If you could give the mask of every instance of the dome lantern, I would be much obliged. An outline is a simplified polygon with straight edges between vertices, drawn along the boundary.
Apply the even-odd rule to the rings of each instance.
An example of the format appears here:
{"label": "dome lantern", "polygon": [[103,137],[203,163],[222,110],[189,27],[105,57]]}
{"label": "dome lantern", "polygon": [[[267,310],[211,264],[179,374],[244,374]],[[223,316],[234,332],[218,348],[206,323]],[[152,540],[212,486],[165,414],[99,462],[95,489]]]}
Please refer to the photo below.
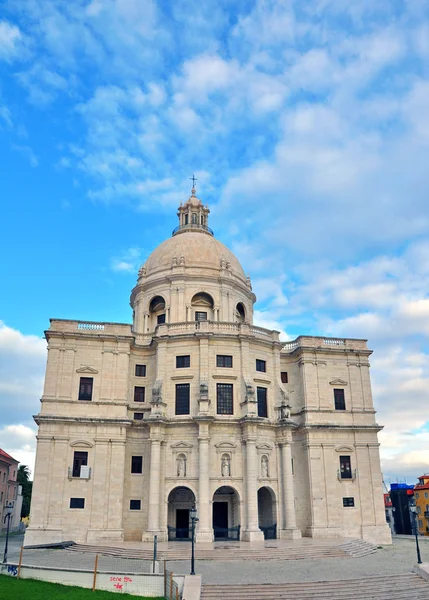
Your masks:
{"label": "dome lantern", "polygon": [[179,224],[173,231],[172,235],[174,236],[187,231],[200,232],[213,236],[213,232],[208,225],[208,216],[210,211],[207,205],[205,207],[203,204],[196,196],[195,182],[196,178],[192,176],[193,185],[191,195],[185,203],[179,206],[177,215],[179,219]]}

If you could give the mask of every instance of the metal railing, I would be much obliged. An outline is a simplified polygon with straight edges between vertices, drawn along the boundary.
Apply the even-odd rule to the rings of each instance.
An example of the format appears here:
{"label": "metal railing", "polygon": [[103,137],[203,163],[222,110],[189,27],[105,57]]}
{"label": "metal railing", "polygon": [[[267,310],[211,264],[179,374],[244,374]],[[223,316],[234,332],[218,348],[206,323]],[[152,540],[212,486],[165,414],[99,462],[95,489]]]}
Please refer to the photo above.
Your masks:
{"label": "metal railing", "polygon": [[81,467],[79,474],[77,475],[73,473],[73,467],[68,467],[68,479],[82,479],[89,480],[91,477],[91,467],[90,467],[83,469]]}
{"label": "metal railing", "polygon": [[210,235],[214,235],[214,234],[213,230],[209,227],[205,225],[194,223],[190,223],[192,224],[181,225],[177,226],[172,232],[172,235],[175,235],[177,232],[182,231],[193,231],[202,230],[210,234]]}
{"label": "metal railing", "polygon": [[349,471],[343,472],[339,469],[338,468],[337,473],[338,480],[342,481],[345,480],[349,480],[354,481],[357,477],[357,469]]}
{"label": "metal railing", "polygon": [[239,524],[238,526],[229,528],[214,527],[214,537],[215,541],[224,540],[240,541],[240,531],[241,527]]}
{"label": "metal railing", "polygon": [[277,527],[276,522],[275,524],[268,526],[259,526],[259,527],[264,534],[264,539],[276,539],[277,537]]}
{"label": "metal railing", "polygon": [[171,526],[167,526],[168,534],[168,541],[191,541],[191,527],[183,528],[176,528]]}

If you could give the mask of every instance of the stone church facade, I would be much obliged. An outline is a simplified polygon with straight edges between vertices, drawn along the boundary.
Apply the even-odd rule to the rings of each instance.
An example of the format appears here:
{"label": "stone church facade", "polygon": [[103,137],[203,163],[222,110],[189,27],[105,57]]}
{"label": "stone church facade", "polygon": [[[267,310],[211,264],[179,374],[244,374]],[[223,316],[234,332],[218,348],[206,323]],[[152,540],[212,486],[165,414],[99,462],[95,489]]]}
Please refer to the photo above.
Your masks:
{"label": "stone church facade", "polygon": [[139,270],[137,283],[131,294],[133,324],[99,323],[52,319],[47,334],[48,360],[40,413],[34,417],[39,428],[30,526],[26,533],[25,544],[69,540],[92,543],[123,540],[188,539],[190,534],[189,509],[195,504],[198,512],[196,542],[225,539],[260,540],[267,538],[329,537],[334,536],[357,537],[376,543],[390,543],[390,532],[385,520],[376,423],[372,399],[368,360],[371,353],[365,340],[301,336],[290,342],[280,342],[278,333],[253,325],[253,306],[256,300],[251,285],[235,255],[216,239],[208,225],[209,209],[200,202],[193,188],[191,198],[178,209],[179,224],[171,238],[162,243]]}

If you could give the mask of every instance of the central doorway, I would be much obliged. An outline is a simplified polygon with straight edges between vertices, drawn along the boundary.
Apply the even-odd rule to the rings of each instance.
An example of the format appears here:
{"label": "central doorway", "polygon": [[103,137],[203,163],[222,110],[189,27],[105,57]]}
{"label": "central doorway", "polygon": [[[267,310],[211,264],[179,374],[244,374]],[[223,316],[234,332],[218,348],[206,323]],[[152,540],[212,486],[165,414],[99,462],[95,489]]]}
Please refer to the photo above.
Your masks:
{"label": "central doorway", "polygon": [[167,523],[168,537],[168,541],[191,541],[190,508],[195,505],[195,495],[188,487],[180,486],[173,489],[170,493],[168,499],[168,519]]}
{"label": "central doorway", "polygon": [[189,509],[176,509],[176,538],[185,538],[185,539],[189,538],[189,524],[190,520],[189,513],[190,513]]}
{"label": "central doorway", "polygon": [[240,538],[240,504],[237,492],[231,486],[222,486],[215,491],[213,498],[213,529],[215,541],[220,540],[233,540],[238,541]]}

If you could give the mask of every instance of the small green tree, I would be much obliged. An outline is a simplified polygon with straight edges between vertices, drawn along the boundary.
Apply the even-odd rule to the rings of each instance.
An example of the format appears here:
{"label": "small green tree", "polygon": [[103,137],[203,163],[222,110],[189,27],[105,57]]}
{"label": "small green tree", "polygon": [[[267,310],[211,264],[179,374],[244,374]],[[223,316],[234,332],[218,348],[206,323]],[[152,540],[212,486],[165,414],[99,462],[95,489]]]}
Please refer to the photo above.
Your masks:
{"label": "small green tree", "polygon": [[18,469],[17,478],[18,483],[22,486],[23,504],[22,502],[21,518],[29,516],[33,483],[30,478],[31,471],[27,465],[20,465]]}

